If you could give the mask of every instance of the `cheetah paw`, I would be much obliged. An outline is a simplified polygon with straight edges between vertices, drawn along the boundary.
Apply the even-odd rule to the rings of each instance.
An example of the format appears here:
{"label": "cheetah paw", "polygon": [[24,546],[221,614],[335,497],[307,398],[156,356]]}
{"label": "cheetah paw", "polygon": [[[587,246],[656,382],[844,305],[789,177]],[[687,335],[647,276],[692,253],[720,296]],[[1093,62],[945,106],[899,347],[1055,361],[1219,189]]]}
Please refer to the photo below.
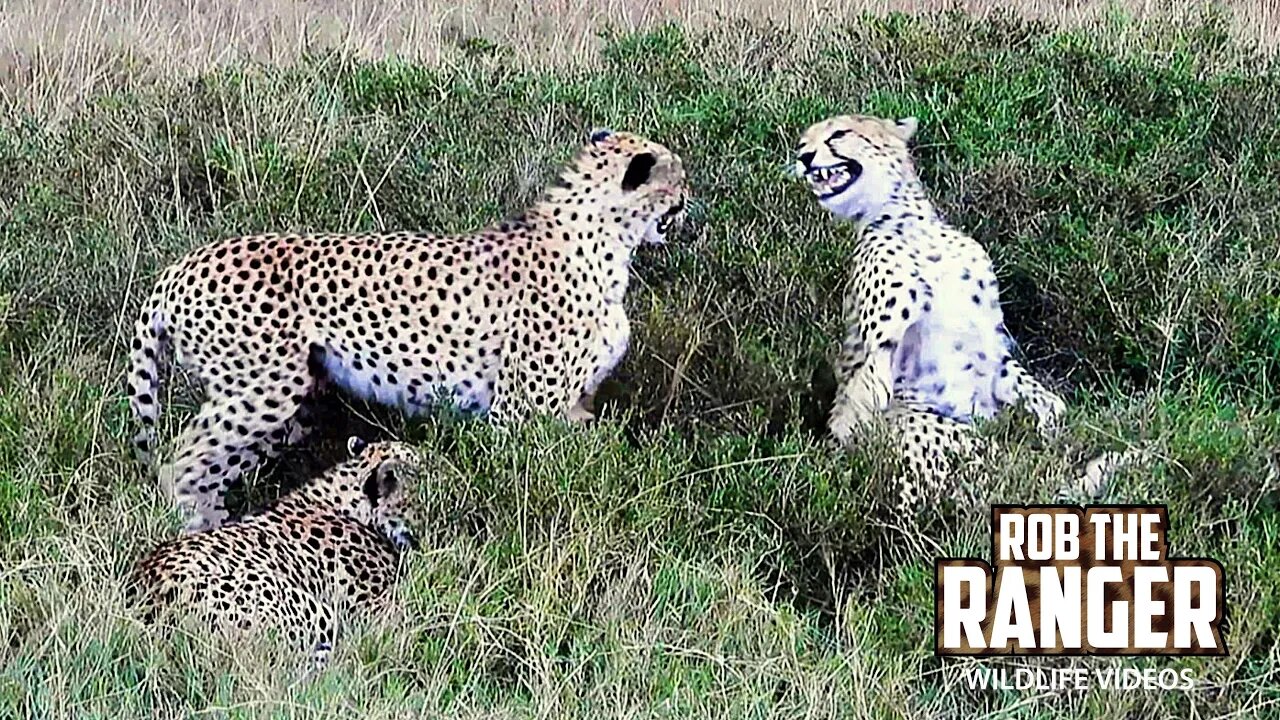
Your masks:
{"label": "cheetah paw", "polygon": [[316,673],[323,671],[328,666],[332,651],[332,645],[328,642],[319,642],[313,649],[311,656],[311,672]]}
{"label": "cheetah paw", "polygon": [[1049,397],[1036,413],[1037,419],[1037,428],[1039,433],[1046,438],[1056,437],[1063,429],[1062,420],[1066,413],[1066,402],[1059,397],[1054,395]]}
{"label": "cheetah paw", "polygon": [[215,530],[223,526],[229,516],[225,511],[201,514],[199,513],[191,514],[182,529],[182,534],[187,535],[196,534]]}
{"label": "cheetah paw", "polygon": [[864,427],[870,423],[873,419],[851,407],[847,406],[833,411],[828,423],[828,429],[830,436],[839,447],[846,448],[850,446],[859,428]]}
{"label": "cheetah paw", "polygon": [[567,420],[576,423],[583,423],[595,420],[595,415],[587,409],[584,403],[580,402],[569,409],[566,415]]}
{"label": "cheetah paw", "polygon": [[1058,494],[1059,499],[1068,499],[1074,497],[1082,497],[1086,500],[1091,501],[1100,498],[1107,490],[1111,481],[1117,473],[1124,469],[1147,461],[1149,456],[1142,448],[1131,448],[1121,451],[1110,451],[1104,452],[1087,462],[1081,474],[1071,483],[1063,487]]}
{"label": "cheetah paw", "polygon": [[829,439],[831,444],[841,449],[848,448],[853,436],[854,424],[844,417],[835,417],[833,416],[829,423]]}

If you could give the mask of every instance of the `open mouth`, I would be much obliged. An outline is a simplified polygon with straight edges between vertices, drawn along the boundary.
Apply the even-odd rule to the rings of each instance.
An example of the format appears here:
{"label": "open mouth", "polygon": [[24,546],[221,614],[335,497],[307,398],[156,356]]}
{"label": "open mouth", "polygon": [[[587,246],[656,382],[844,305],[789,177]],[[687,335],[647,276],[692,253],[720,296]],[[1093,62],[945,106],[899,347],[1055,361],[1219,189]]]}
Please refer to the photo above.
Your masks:
{"label": "open mouth", "polygon": [[679,220],[686,206],[682,198],[658,219],[656,228],[659,234],[666,234],[671,227]]}
{"label": "open mouth", "polygon": [[805,177],[814,193],[821,198],[828,198],[844,192],[862,174],[862,166],[857,161],[851,160],[840,164],[826,167],[812,168],[805,173]]}

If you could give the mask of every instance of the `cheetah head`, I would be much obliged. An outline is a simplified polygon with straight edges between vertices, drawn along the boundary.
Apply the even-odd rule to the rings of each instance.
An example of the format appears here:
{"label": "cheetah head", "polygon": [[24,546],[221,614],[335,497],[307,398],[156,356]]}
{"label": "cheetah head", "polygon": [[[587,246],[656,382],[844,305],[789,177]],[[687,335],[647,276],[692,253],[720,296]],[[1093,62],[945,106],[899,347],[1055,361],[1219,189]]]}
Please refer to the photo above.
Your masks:
{"label": "cheetah head", "polygon": [[402,550],[416,547],[416,541],[410,529],[416,518],[412,507],[411,486],[420,471],[421,462],[417,451],[405,443],[393,442],[367,443],[356,436],[348,440],[349,459],[324,475],[318,483],[317,491],[329,497],[346,514],[377,531]]}
{"label": "cheetah head", "polygon": [[623,243],[633,247],[643,243],[663,243],[671,231],[683,221],[687,194],[685,171],[681,159],[666,147],[630,133],[599,130],[592,134],[590,140],[561,175],[559,185],[553,192],[552,199],[571,206],[576,212],[597,213],[603,219],[621,225]]}
{"label": "cheetah head", "polygon": [[810,126],[803,134],[795,149],[795,173],[806,180],[810,189],[824,208],[838,216],[856,220],[873,213],[898,191],[903,184],[916,179],[907,144],[916,130],[917,122],[913,117],[891,120],[859,115],[847,115],[829,118]]}

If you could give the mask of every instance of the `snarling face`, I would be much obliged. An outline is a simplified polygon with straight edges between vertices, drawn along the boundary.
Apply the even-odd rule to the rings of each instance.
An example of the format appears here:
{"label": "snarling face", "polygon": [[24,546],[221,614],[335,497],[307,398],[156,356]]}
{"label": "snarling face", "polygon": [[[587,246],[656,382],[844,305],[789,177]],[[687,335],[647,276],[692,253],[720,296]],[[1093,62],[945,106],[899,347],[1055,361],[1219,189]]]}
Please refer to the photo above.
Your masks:
{"label": "snarling face", "polygon": [[796,175],[804,179],[823,207],[842,217],[858,219],[874,211],[895,195],[902,184],[915,178],[907,145],[916,128],[916,119],[910,118],[895,121],[860,115],[848,115],[829,118],[813,125],[805,131],[795,149],[794,159]]}
{"label": "snarling face", "polygon": [[687,192],[685,173],[681,159],[664,146],[630,133],[602,130],[595,133],[561,177],[561,187],[552,195],[557,201],[570,205],[584,205],[583,212],[601,212],[603,220],[621,223],[625,240],[630,244],[664,242],[670,232],[683,221]]}

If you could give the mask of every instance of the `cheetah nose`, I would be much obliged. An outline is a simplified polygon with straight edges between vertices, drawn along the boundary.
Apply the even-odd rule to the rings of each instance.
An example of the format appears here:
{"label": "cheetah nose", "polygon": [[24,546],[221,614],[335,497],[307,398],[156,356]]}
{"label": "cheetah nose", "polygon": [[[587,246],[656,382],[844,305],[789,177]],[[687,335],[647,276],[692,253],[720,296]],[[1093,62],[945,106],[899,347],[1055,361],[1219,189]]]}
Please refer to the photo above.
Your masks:
{"label": "cheetah nose", "polygon": [[417,550],[419,546],[418,540],[414,534],[406,528],[398,528],[393,534],[392,538],[394,543],[399,549],[413,551]]}
{"label": "cheetah nose", "polygon": [[809,152],[802,153],[797,156],[802,165],[806,168],[806,170],[810,168],[816,155],[816,151],[811,151]]}

